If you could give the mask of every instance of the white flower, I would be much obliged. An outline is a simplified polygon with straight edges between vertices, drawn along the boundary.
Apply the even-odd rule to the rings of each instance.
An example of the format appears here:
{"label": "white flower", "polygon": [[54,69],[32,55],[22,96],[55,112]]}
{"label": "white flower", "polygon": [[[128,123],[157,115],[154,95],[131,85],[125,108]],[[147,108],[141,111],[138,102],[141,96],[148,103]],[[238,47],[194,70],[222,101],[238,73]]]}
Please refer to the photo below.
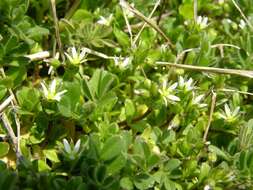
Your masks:
{"label": "white flower", "polygon": [[[134,13],[133,13],[129,10],[128,9],[125,1],[121,0],[120,1],[120,5],[122,6],[123,10],[128,18],[133,18],[134,17]],[[133,7],[134,7],[134,3],[131,3],[130,6]]]}
{"label": "white flower", "polygon": [[107,26],[110,26],[113,18],[113,14],[110,14],[108,18],[106,18],[102,16],[100,16],[100,19],[96,22],[99,24]]}
{"label": "white flower", "polygon": [[228,19],[225,20],[230,24],[233,22],[232,20],[228,18]]}
{"label": "white flower", "polygon": [[65,156],[71,160],[73,160],[79,156],[78,152],[80,151],[80,147],[81,143],[80,139],[78,140],[74,146],[74,149],[73,147],[72,149],[73,145],[71,147],[71,144],[65,139],[63,139],[63,143],[64,147]]}
{"label": "white flower", "polygon": [[227,121],[228,122],[234,122],[239,116],[240,107],[236,107],[232,112],[231,108],[227,105],[229,104],[225,104],[224,108],[224,112],[223,110],[220,112],[223,112],[218,114],[220,118],[221,118]]}
{"label": "white flower", "polygon": [[191,78],[186,81],[184,79],[181,75],[179,78],[179,82],[178,85],[179,83],[179,88],[183,89],[185,92],[190,91],[194,89],[194,86],[192,85],[193,81],[193,79]]}
{"label": "white flower", "polygon": [[168,45],[167,44],[163,44],[160,46],[161,52],[165,53],[166,52],[167,52]]}
{"label": "white flower", "polygon": [[52,73],[53,75],[53,71],[55,64],[55,63],[59,63],[60,65],[59,59],[59,55],[60,55],[58,51],[53,58],[43,60],[47,63],[50,63],[50,66],[48,71],[48,75]]}
{"label": "white flower", "polygon": [[242,19],[241,18],[239,25],[240,28],[243,29],[245,28],[246,24],[244,20]]}
{"label": "white flower", "polygon": [[85,57],[87,52],[84,50],[83,49],[81,53],[77,52],[76,48],[74,47],[72,47],[71,50],[71,55],[65,52],[64,54],[66,55],[70,63],[74,65],[78,65],[88,60],[85,59]]}
{"label": "white flower", "polygon": [[160,148],[158,146],[154,145],[152,149],[153,153],[157,154],[155,155],[160,155]]}
{"label": "white flower", "polygon": [[41,82],[42,90],[43,90],[43,94],[46,99],[50,101],[55,101],[53,100],[60,101],[61,98],[63,94],[67,92],[67,90],[65,90],[58,92],[56,90],[56,79],[54,79],[49,86],[49,89],[47,86],[44,82]]}
{"label": "white flower", "polygon": [[167,80],[163,80],[162,87],[162,88],[157,91],[161,94],[161,95],[167,107],[168,103],[168,101],[173,102],[171,103],[175,102],[180,101],[180,98],[172,94],[172,93],[176,88],[178,85],[178,83],[177,82],[168,87],[168,83]]}
{"label": "white flower", "polygon": [[193,93],[192,105],[196,105],[200,108],[202,108],[208,105],[206,104],[200,103],[202,99],[203,99],[205,95],[203,95],[203,94],[196,97],[195,98]]}
{"label": "white flower", "polygon": [[223,3],[224,5],[224,0],[218,0],[218,4],[222,5]]}
{"label": "white flower", "polygon": [[197,24],[199,25],[200,29],[203,29],[207,27],[208,26],[207,21],[208,23],[208,17],[203,16],[205,17],[199,16],[197,18]]}
{"label": "white flower", "polygon": [[122,69],[125,68],[126,68],[130,65],[132,61],[132,57],[127,57],[123,58],[119,57],[115,57],[113,58],[114,60],[115,65]]}
{"label": "white flower", "polygon": [[205,185],[204,190],[211,190],[213,189],[209,186],[211,185]]}

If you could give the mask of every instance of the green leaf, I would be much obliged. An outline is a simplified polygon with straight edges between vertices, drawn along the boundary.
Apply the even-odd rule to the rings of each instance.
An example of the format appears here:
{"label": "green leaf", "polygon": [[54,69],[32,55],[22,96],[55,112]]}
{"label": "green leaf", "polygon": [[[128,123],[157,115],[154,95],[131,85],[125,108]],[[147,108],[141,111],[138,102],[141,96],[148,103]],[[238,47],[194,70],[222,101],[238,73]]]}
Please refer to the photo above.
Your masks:
{"label": "green leaf", "polygon": [[128,35],[122,31],[115,27],[114,28],[113,32],[117,40],[121,46],[125,47],[129,47],[130,45],[130,43]]}
{"label": "green leaf", "polygon": [[176,190],[176,187],[174,182],[172,181],[167,177],[166,176],[163,183],[166,190]]}
{"label": "green leaf", "polygon": [[208,177],[211,167],[206,163],[202,163],[200,170],[199,178],[197,179],[199,179],[199,183],[200,183],[207,177]]}
{"label": "green leaf", "polygon": [[226,154],[228,153],[226,153],[217,147],[213,145],[209,145],[208,148],[209,151],[215,153],[216,155],[221,157],[227,161],[231,160],[230,159],[228,155]]}
{"label": "green leaf", "polygon": [[48,29],[38,26],[36,26],[34,27],[29,29],[27,32],[28,37],[34,40],[39,41],[41,40],[43,36],[48,36],[50,32],[49,31]]}
{"label": "green leaf", "polygon": [[135,187],[133,187],[133,183],[132,180],[128,177],[124,177],[120,180],[120,184],[121,188],[125,189],[126,190],[131,190]]}
{"label": "green leaf", "polygon": [[179,6],[179,13],[186,19],[192,19],[194,18],[193,3],[185,3]]}
{"label": "green leaf", "polygon": [[141,174],[134,177],[134,185],[140,190],[144,190],[152,188],[155,182],[155,179],[153,178],[154,177],[147,174]]}
{"label": "green leaf", "polygon": [[122,155],[119,155],[117,158],[110,162],[108,162],[107,167],[108,173],[112,175],[114,175],[119,172],[120,172],[121,169],[125,167],[127,162],[126,158]]}
{"label": "green leaf", "polygon": [[44,160],[37,160],[38,167],[38,171],[41,172],[50,171],[51,169]]}
{"label": "green leaf", "polygon": [[127,120],[130,121],[134,116],[136,112],[136,109],[134,104],[132,100],[130,99],[126,99],[125,102],[125,112]]}
{"label": "green leaf", "polygon": [[83,81],[83,90],[84,94],[86,97],[87,98],[90,100],[94,100],[92,89],[91,90],[88,83],[85,78]]}
{"label": "green leaf", "polygon": [[88,11],[84,9],[78,9],[71,18],[73,21],[80,22],[91,23],[93,20],[93,14]]}
{"label": "green leaf", "polygon": [[165,168],[165,170],[169,172],[171,172],[180,166],[181,162],[180,160],[176,159],[171,159],[166,163]]}
{"label": "green leaf", "polygon": [[23,87],[17,93],[17,99],[21,108],[21,110],[29,112],[38,111],[41,109],[40,100],[40,92],[36,89],[35,88]]}
{"label": "green leaf", "polygon": [[124,147],[124,143],[122,138],[119,136],[113,136],[106,140],[106,141],[102,149],[100,157],[102,158],[100,159],[107,161],[112,159],[120,155],[123,150],[124,152],[124,149],[121,149]]}
{"label": "green leaf", "polygon": [[43,152],[46,158],[47,158],[51,161],[56,163],[61,161],[59,159],[58,157],[55,149],[46,149],[44,150],[43,151]]}
{"label": "green leaf", "polygon": [[6,156],[8,154],[10,147],[8,143],[6,142],[0,142],[0,158]]}

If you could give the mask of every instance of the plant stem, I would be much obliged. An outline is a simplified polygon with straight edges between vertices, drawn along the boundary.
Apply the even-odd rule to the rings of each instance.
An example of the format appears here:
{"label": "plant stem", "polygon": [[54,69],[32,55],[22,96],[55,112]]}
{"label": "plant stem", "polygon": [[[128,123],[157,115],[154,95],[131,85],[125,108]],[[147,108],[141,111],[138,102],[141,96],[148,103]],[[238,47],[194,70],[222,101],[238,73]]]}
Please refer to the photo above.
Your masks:
{"label": "plant stem", "polygon": [[156,30],[167,42],[171,47],[172,48],[176,47],[175,46],[162,30],[150,19],[146,17],[140,12],[136,9],[128,4],[125,0],[120,0],[120,3],[122,7],[124,7],[135,14],[138,17],[143,20],[150,26]]}
{"label": "plant stem", "polygon": [[235,75],[249,78],[253,78],[253,71],[249,70],[246,70],[230,69],[217,68],[209,67],[200,66],[186,65],[173,63],[167,62],[155,62],[159,65],[174,67],[184,69],[193,70],[197,71],[213,73],[224,74]]}
{"label": "plant stem", "polygon": [[209,130],[212,120],[215,106],[216,102],[216,98],[217,94],[216,93],[212,91],[212,98],[210,112],[207,126],[206,127],[205,132],[203,138],[203,142],[205,143],[207,139],[207,137]]}
{"label": "plant stem", "polygon": [[[60,36],[59,27],[58,19],[57,15],[56,8],[55,0],[50,0],[51,7],[53,18],[55,31],[55,35],[58,46],[61,56],[63,60],[65,59],[63,53],[62,44]],[[54,54],[53,57],[55,56]]]}

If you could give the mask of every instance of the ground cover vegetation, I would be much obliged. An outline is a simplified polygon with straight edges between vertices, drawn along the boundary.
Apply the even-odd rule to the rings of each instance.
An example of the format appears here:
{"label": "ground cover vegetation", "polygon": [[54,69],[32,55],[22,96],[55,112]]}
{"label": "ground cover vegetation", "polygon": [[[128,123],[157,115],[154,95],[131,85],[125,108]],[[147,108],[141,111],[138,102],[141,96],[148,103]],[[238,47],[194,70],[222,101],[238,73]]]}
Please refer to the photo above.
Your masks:
{"label": "ground cover vegetation", "polygon": [[0,154],[0,189],[32,189],[125,190],[235,190],[242,189],[249,190],[253,188],[253,93],[253,64],[252,60],[253,48],[253,1],[248,0],[75,0],[0,0],[0,7]]}

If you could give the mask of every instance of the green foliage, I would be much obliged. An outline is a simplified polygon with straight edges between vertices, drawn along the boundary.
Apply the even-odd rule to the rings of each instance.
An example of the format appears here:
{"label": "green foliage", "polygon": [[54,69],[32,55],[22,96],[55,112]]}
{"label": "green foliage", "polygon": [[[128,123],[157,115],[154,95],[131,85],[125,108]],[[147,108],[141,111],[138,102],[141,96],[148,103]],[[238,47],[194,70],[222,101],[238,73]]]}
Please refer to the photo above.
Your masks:
{"label": "green foliage", "polygon": [[[54,19],[50,1],[40,0],[0,0],[0,7],[0,142],[0,189],[34,189],[121,190],[218,190],[253,189],[253,114],[252,94],[253,84],[251,79],[231,75],[185,70],[158,64],[158,60],[191,66],[200,66],[230,69],[252,70],[252,46],[253,4],[251,0],[235,1],[246,16],[245,20],[232,1],[198,0],[197,13],[199,17],[194,20],[194,0],[162,0],[149,19],[156,2],[152,0],[133,0],[129,2],[133,8],[139,10],[150,21],[141,29],[144,23],[139,14],[135,15],[116,0],[79,0],[75,1],[57,0],[55,4],[58,22]],[[50,55],[42,58],[33,56],[43,51],[49,51]],[[18,158],[19,148],[23,157]],[[10,129],[17,138],[10,135]],[[161,31],[153,27],[155,23]],[[213,93],[217,94],[215,103]],[[173,45],[168,45],[168,38]],[[211,109],[212,103],[214,107],[213,113]]]}

